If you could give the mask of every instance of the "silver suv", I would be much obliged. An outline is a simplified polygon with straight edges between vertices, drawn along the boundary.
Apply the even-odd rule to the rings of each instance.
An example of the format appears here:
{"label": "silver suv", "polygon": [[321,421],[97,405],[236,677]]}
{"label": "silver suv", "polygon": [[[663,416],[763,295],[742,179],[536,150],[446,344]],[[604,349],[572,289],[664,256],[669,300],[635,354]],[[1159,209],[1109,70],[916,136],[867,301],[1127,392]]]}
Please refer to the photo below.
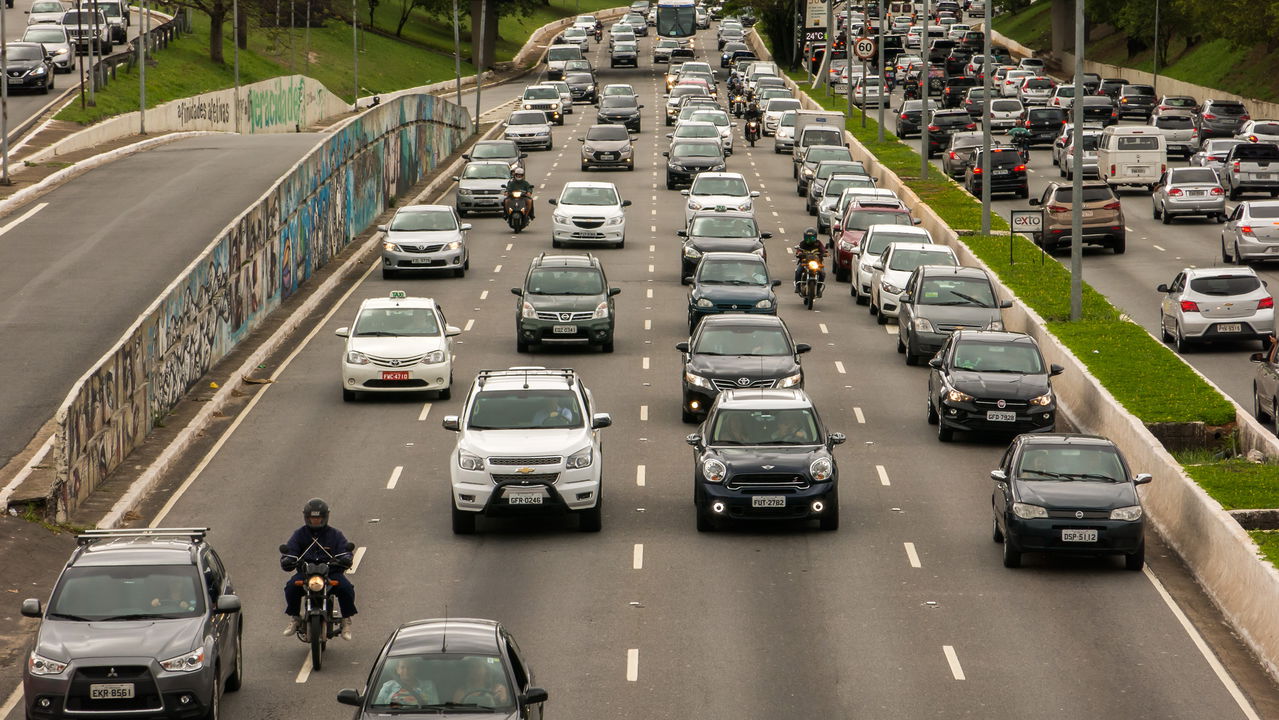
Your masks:
{"label": "silver suv", "polygon": [[236,596],[223,562],[205,540],[205,528],[153,528],[136,530],[92,530],[78,536],[78,545],[57,581],[46,608],[37,598],[24,600],[21,611],[25,617],[42,618],[34,647],[22,671],[26,717],[32,720],[91,716],[169,718],[218,717],[222,690],[238,691],[243,677],[241,600]]}

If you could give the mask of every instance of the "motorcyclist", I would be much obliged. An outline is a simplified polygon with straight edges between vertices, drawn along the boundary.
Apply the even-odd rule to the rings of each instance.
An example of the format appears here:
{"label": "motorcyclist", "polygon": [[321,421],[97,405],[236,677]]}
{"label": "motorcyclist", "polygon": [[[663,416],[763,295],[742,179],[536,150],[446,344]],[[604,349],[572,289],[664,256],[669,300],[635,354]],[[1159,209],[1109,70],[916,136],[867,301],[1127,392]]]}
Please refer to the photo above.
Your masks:
{"label": "motorcyclist", "polygon": [[757,100],[752,99],[745,110],[744,117],[748,122],[752,120],[758,121],[762,121],[763,112],[759,105]]}
{"label": "motorcyclist", "polygon": [[534,188],[533,184],[525,179],[525,174],[523,168],[515,168],[512,179],[506,183],[506,189],[508,194],[515,191],[522,191],[528,196],[529,220],[535,219],[535,205],[532,192]]}
{"label": "motorcyclist", "polygon": [[280,562],[283,570],[295,573],[285,585],[286,614],[293,618],[283,633],[286,637],[304,630],[304,620],[299,613],[304,591],[302,585],[295,583],[306,579],[304,573],[296,572],[299,566],[305,563],[327,563],[330,567],[330,580],[336,581],[333,592],[339,604],[341,616],[341,634],[344,640],[351,640],[351,617],[358,612],[355,605],[355,588],[343,573],[352,565],[353,555],[347,550],[348,542],[342,532],[328,525],[330,510],[328,504],[320,498],[311,498],[303,508],[304,525],[294,532],[287,543],[288,552],[283,554]]}
{"label": "motorcyclist", "polygon": [[[824,260],[827,254],[825,246],[819,241],[817,230],[811,227],[806,229],[800,242],[795,248],[796,265],[795,278],[795,292],[800,293],[800,282],[805,271],[804,262],[810,256],[815,254],[820,259]],[[825,274],[824,269],[819,272],[819,278],[824,282]]]}

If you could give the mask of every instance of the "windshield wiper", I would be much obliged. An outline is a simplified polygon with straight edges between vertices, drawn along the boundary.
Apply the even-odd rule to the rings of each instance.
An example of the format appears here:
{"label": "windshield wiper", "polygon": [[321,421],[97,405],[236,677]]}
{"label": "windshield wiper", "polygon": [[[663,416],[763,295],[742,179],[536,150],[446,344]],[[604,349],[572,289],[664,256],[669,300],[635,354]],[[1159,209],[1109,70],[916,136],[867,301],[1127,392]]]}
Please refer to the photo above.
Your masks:
{"label": "windshield wiper", "polygon": [[978,299],[963,293],[956,292],[952,290],[951,294],[975,305],[983,307],[987,307],[986,303]]}
{"label": "windshield wiper", "polygon": [[158,619],[179,619],[179,616],[165,614],[147,613],[133,613],[103,618],[99,621],[105,622],[116,621],[128,621]]}
{"label": "windshield wiper", "polygon": [[363,331],[355,333],[356,337],[370,336],[389,337],[397,336],[399,334],[386,331]]}
{"label": "windshield wiper", "polygon": [[46,618],[54,618],[80,622],[89,622],[93,621],[88,618],[70,614],[62,613],[50,612],[46,614]]}
{"label": "windshield wiper", "polygon": [[1117,482],[1117,480],[1110,476],[1094,473],[1064,473],[1063,476],[1069,479],[1076,480],[1098,480],[1110,482]]}
{"label": "windshield wiper", "polygon": [[1023,469],[1019,472],[1023,474],[1028,473],[1033,473],[1048,478],[1060,480],[1070,480],[1071,478],[1065,474],[1048,471],[1029,469]]}
{"label": "windshield wiper", "polygon": [[445,709],[472,709],[490,712],[495,711],[495,707],[474,703],[443,702],[445,703],[432,704],[420,706],[420,709],[443,711]]}

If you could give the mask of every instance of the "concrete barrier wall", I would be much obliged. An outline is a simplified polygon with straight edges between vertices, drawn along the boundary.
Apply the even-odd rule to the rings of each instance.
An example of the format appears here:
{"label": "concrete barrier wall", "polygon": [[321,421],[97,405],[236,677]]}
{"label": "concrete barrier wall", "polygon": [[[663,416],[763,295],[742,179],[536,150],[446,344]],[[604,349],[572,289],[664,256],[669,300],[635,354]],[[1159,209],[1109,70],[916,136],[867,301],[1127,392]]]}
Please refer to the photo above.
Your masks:
{"label": "concrete barrier wall", "polygon": [[474,128],[465,109],[434,96],[413,94],[384,103],[344,122],[216,237],[197,258],[132,325],[115,347],[76,383],[57,412],[53,458],[57,478],[52,496],[56,517],[63,519],[134,450],[202,375],[229,352],[387,208],[390,197],[401,196],[471,137]]}

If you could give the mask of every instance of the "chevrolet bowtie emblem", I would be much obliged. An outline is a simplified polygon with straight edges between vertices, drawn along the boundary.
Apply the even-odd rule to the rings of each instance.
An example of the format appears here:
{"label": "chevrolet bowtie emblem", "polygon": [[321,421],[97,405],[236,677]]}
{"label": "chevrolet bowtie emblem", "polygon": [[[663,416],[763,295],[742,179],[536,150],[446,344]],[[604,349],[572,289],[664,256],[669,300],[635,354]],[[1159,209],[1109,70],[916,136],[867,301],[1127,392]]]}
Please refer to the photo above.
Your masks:
{"label": "chevrolet bowtie emblem", "polygon": [[522,474],[528,474],[534,472],[534,468],[524,467],[516,470],[517,473]]}

